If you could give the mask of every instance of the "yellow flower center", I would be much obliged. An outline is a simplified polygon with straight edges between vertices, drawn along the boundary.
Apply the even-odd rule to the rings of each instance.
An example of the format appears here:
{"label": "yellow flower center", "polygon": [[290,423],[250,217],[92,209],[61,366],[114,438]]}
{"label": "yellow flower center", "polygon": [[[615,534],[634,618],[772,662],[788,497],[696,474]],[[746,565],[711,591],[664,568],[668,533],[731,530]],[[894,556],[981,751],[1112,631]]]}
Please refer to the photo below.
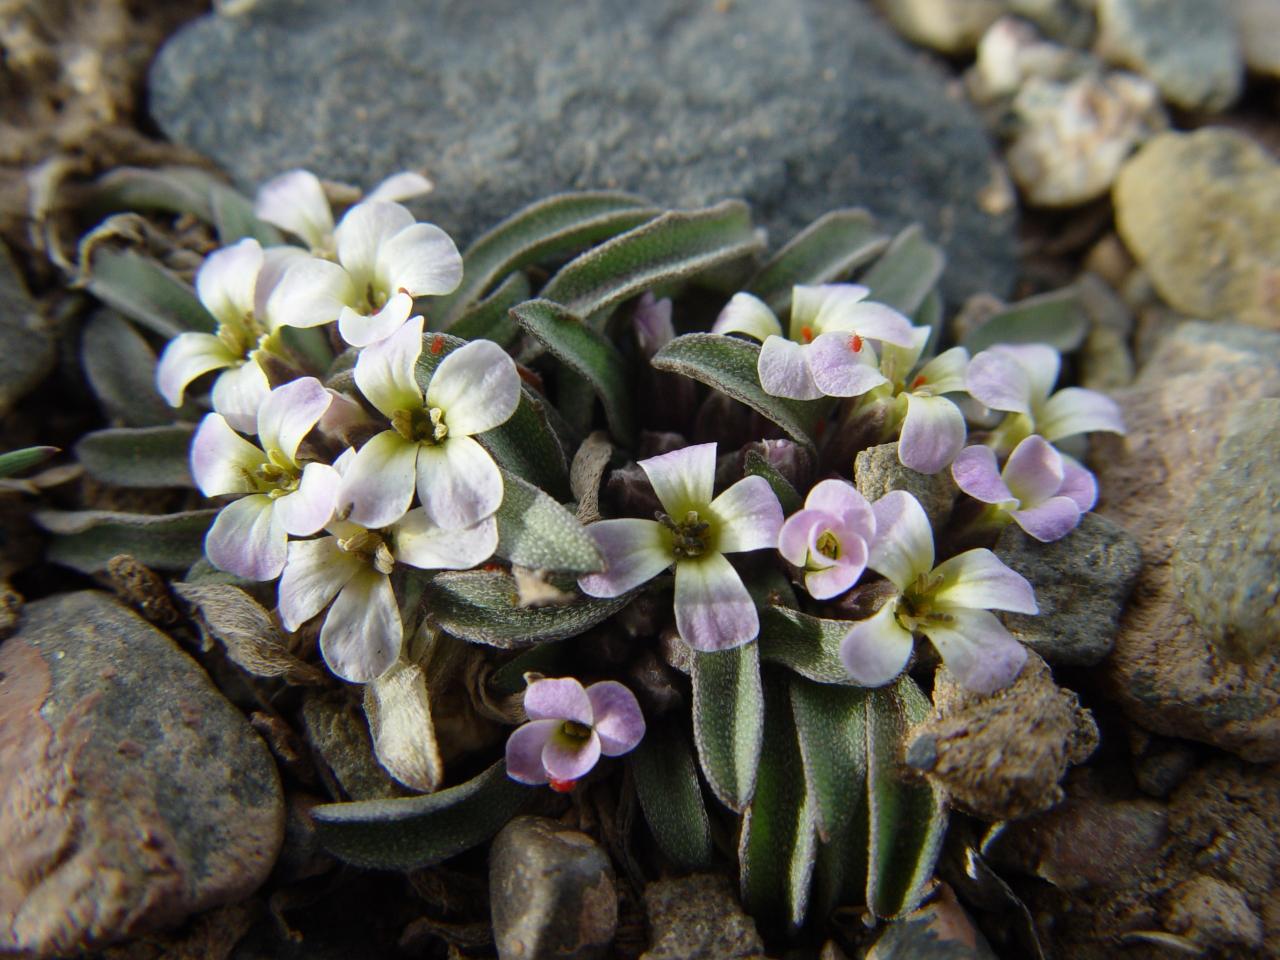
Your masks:
{"label": "yellow flower center", "polygon": [[393,428],[407,441],[417,443],[440,444],[448,437],[448,428],[444,418],[444,411],[436,406],[431,408],[403,409],[394,411],[391,421]]}
{"label": "yellow flower center", "polygon": [[348,538],[337,540],[339,548],[358,557],[382,574],[390,574],[394,566],[394,557],[387,543],[378,532],[364,530]]}

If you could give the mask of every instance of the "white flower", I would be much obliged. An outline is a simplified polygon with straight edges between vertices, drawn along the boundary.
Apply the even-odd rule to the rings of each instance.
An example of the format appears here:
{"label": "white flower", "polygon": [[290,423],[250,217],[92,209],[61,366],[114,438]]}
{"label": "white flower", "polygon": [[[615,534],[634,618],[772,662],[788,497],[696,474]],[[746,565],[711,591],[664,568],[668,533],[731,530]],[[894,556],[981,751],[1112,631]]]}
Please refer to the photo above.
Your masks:
{"label": "white flower", "polygon": [[519,375],[511,358],[496,344],[483,340],[468,343],[446,356],[435,370],[424,395],[414,376],[422,345],[423,318],[416,316],[391,337],[362,351],[354,369],[355,383],[372,405],[391,421],[392,428],[372,437],[356,454],[345,485],[344,504],[350,504],[350,519],[365,526],[380,527],[396,521],[409,507],[415,488],[431,522],[446,528],[468,527],[493,514],[503,501],[503,479],[495,462],[473,437],[500,425],[514,413],[520,397]]}
{"label": "white flower", "polygon": [[222,510],[207,534],[205,548],[210,561],[218,568],[250,580],[270,580],[279,575],[285,563],[288,537],[313,535],[330,520],[337,502],[340,479],[333,467],[315,462],[300,467],[295,458],[300,443],[329,406],[332,397],[315,378],[302,378],[273,390],[258,410],[257,425],[261,449],[235,433],[224,417],[215,413],[204,418],[192,442],[191,469],[199,489],[207,496],[248,494]]}
{"label": "white flower", "polygon": [[433,224],[415,222],[413,215],[398,203],[368,199],[348,210],[334,232],[337,262],[311,257],[291,268],[272,297],[271,307],[287,326],[310,327],[337,321],[343,340],[355,346],[365,346],[388,338],[409,319],[415,297],[450,293],[462,281],[462,260],[457,248],[445,232]]}

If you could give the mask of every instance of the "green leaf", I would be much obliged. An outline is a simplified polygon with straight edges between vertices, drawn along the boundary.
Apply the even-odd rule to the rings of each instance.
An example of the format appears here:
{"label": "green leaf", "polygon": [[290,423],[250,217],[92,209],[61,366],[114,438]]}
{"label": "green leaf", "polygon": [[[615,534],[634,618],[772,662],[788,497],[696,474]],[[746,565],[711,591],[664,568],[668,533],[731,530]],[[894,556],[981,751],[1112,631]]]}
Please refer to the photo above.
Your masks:
{"label": "green leaf", "polygon": [[7,452],[0,455],[0,478],[6,478],[22,472],[45,461],[60,452],[60,448],[51,446],[35,446]]}
{"label": "green leaf", "polygon": [[973,354],[999,343],[1015,344],[1045,343],[1063,352],[1074,350],[1082,343],[1088,328],[1088,318],[1078,292],[1073,286],[1022,300],[995,315],[964,338],[962,344]]}
{"label": "green leaf", "polygon": [[878,918],[896,918],[918,906],[932,877],[946,828],[946,799],[942,791],[911,775],[904,762],[904,745],[909,727],[928,718],[931,703],[910,678],[904,675],[892,685],[867,692],[867,776],[870,828],[870,849],[866,896],[869,909]]}
{"label": "green leaf", "polygon": [[865,817],[867,749],[866,689],[823,685],[795,677],[790,681],[791,703],[808,792],[814,804],[819,837],[825,842],[848,828],[856,816]]}
{"label": "green leaf", "polygon": [[563,449],[548,420],[548,406],[542,397],[522,383],[521,397],[515,412],[504,424],[475,437],[501,467],[537,486],[559,499],[569,499],[568,470]]}
{"label": "green leaf", "polygon": [[567,651],[568,644],[560,641],[544,641],[518,654],[491,673],[487,682],[488,691],[495,696],[511,696],[523,692],[527,685],[524,678],[525,673],[530,672],[555,675]]}
{"label": "green leaf", "polygon": [[284,242],[281,234],[275,227],[262,221],[255,215],[252,202],[237,191],[221,183],[210,184],[211,219],[222,245],[230,245],[244,238],[253,238],[264,246],[280,245]]}
{"label": "green leaf", "polygon": [[[803,924],[807,912],[817,840],[814,807],[807,791],[795,729],[792,724],[786,684],[771,676],[766,683],[766,703],[762,757],[754,796],[744,815],[739,842],[740,880],[744,905],[753,916],[785,920],[793,932]],[[779,909],[785,907],[785,914],[779,917]]]}
{"label": "green leaf", "polygon": [[717,266],[755,255],[764,244],[752,225],[748,208],[740,201],[727,201],[701,210],[669,212],[584,253],[563,267],[540,292],[543,298],[555,301],[594,326],[617,305],[658,285],[689,278]]}
{"label": "green leaf", "polygon": [[911,319],[913,324],[918,327],[928,327],[931,333],[918,361],[923,364],[935,355],[943,333],[944,318],[943,303],[940,291],[936,288],[929,292],[921,306]]}
{"label": "green leaf", "polygon": [[764,724],[764,704],[757,644],[751,643],[733,649],[714,652],[693,651],[690,674],[692,683],[694,732],[700,763],[708,782],[718,799],[735,812],[741,812],[750,801],[754,790]]}
{"label": "green leaf", "polygon": [[335,359],[334,353],[326,330],[321,327],[310,327],[306,328],[283,326],[278,329],[277,334],[284,346],[316,374],[322,373],[330,369]]}
{"label": "green leaf", "polygon": [[87,289],[100,300],[163,337],[170,338],[186,331],[213,332],[217,325],[215,318],[202,305],[191,287],[153,261],[134,252],[113,250],[100,246],[93,251],[86,283]]}
{"label": "green leaf", "polygon": [[852,621],[823,619],[781,606],[771,606],[761,608],[760,656],[765,662],[777,663],[810,680],[824,684],[855,686],[839,655],[841,642],[852,626]]}
{"label": "green leaf", "polygon": [[745,404],[779,426],[793,439],[811,448],[813,444],[811,434],[820,416],[821,404],[816,401],[799,401],[771,396],[760,386],[757,369],[760,346],[738,338],[714,334],[694,333],[678,337],[668,343],[651,359],[652,366],[656,369],[680,374],[708,385],[729,397]]}
{"label": "green leaf", "polygon": [[898,234],[881,257],[858,281],[872,290],[869,299],[887,304],[910,316],[918,310],[941,277],[945,263],[945,257],[941,248],[928,241],[920,225],[911,225]]}
{"label": "green leaf", "polygon": [[467,340],[490,339],[507,349],[519,339],[520,329],[510,318],[509,313],[511,308],[528,299],[531,294],[530,282],[523,272],[514,272],[506,277],[492,293],[466,310],[447,328],[450,334]]}
{"label": "green leaf", "polygon": [[577,574],[597,572],[603,568],[603,560],[592,539],[575,516],[541,490],[507,471],[503,471],[505,489],[503,501],[496,514],[499,538],[497,555],[519,565],[545,571],[560,571]]}
{"label": "green leaf", "polygon": [[204,537],[218,511],[214,508],[169,514],[136,514],[106,511],[38,511],[34,518],[46,530],[54,534],[48,550],[48,560],[88,573],[94,573],[105,569],[108,561],[116,555],[128,554],[146,566],[161,570],[185,570],[204,555]]}
{"label": "green leaf", "polygon": [[504,762],[498,762],[470,781],[426,796],[316,805],[311,812],[321,844],[334,855],[349,863],[373,869],[414,870],[437,864],[488,840],[525,805],[535,791],[507,777]]}
{"label": "green leaf", "polygon": [[685,732],[670,721],[658,721],[646,734],[629,759],[641,808],[652,833],[663,853],[682,873],[710,867],[713,854],[709,822],[692,750]]}
{"label": "green leaf", "polygon": [[562,639],[578,635],[602,622],[630,602],[631,596],[601,599],[575,594],[573,602],[535,607],[521,607],[515,579],[507,573],[476,570],[439,573],[432,581],[431,616],[444,631],[465,640],[504,648],[523,647],[539,641]]}
{"label": "green leaf", "polygon": [[129,488],[194,487],[189,465],[189,449],[194,429],[185,425],[106,429],[87,434],[78,441],[74,449],[75,455],[90,475],[104,483]]}
{"label": "green leaf", "polygon": [[537,202],[504,221],[476,240],[463,255],[464,273],[462,283],[451,295],[434,300],[432,310],[433,327],[450,328],[453,323],[500,278],[523,267],[581,249],[628,230],[653,218],[659,211],[644,199],[621,193],[583,192],[556,195]]}
{"label": "green leaf", "polygon": [[761,476],[768,482],[779,500],[784,513],[788,515],[800,509],[803,503],[798,492],[788,479],[775,468],[759,453],[749,449],[744,459],[744,470],[746,475]]}
{"label": "green leaf", "polygon": [[790,309],[793,286],[804,285],[830,283],[842,279],[884,251],[890,239],[877,230],[874,219],[868,211],[859,208],[830,211],[799,233],[762,266],[746,288],[762,299],[780,316]]}
{"label": "green leaf", "polygon": [[87,212],[98,217],[121,211],[150,211],[177,214],[189,214],[205,222],[212,221],[211,196],[206,184],[213,179],[207,173],[189,168],[165,167],[155,169],[135,167],[122,167],[111,171],[99,178],[89,190],[84,205]]}
{"label": "green leaf", "polygon": [[156,357],[150,346],[133,325],[112,311],[102,310],[95,314],[86,325],[82,337],[80,355],[83,370],[107,417],[126,426],[156,426],[172,423],[175,419],[194,418],[197,414],[189,405],[177,410],[170,408],[155,389]]}
{"label": "green leaf", "polygon": [[550,353],[588,382],[602,403],[609,426],[615,438],[629,447],[634,442],[634,424],[632,414],[632,391],[628,367],[622,355],[606,337],[585,325],[580,319],[552,301],[539,299],[521,304],[511,311],[511,316],[528,333],[545,346]]}

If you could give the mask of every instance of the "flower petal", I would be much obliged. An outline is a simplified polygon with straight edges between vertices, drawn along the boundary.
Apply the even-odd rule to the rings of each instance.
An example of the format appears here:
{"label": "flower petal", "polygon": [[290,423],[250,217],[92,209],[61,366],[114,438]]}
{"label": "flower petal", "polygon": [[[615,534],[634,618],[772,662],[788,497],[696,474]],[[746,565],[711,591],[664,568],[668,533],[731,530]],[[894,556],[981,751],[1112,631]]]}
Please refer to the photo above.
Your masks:
{"label": "flower petal", "polygon": [[389,577],[365,567],[351,577],[339,592],[326,618],[320,634],[320,651],[331,672],[342,679],[356,683],[368,683],[384,673],[397,659],[402,641],[403,627]]}
{"label": "flower petal", "polygon": [[824,324],[839,316],[842,310],[864,299],[870,292],[867,287],[856,284],[829,284],[807,285],[802,284],[793,286],[792,301],[789,319],[789,336],[794,341],[804,341],[804,328],[809,328],[811,336],[825,332]]}
{"label": "flower petal", "polygon": [[825,529],[832,519],[826,511],[806,508],[797,512],[785,520],[779,531],[777,548],[785,560],[798,567],[805,567],[808,561],[813,532],[817,529]]}
{"label": "flower petal", "polygon": [[714,552],[695,560],[682,560],[676,564],[674,598],[676,626],[681,638],[695,650],[707,652],[734,648],[750,642],[759,634],[759,620],[755,605],[737,572],[723,555]]}
{"label": "flower petal", "polygon": [[409,508],[415,487],[415,470],[421,448],[419,444],[406,441],[395,430],[387,430],[373,437],[356,453],[345,473],[339,499],[339,510],[350,507],[348,515],[352,522],[373,529],[388,526],[403,517]]}
{"label": "flower petal", "polygon": [[255,198],[254,213],[258,218],[299,237],[313,249],[320,249],[327,245],[329,236],[333,232],[334,226],[330,205],[318,178],[309,171],[298,169],[280,175],[264,183],[259,189]]}
{"label": "flower petal", "polygon": [[963,448],[965,437],[965,424],[963,415],[955,403],[944,397],[907,394],[908,410],[902,426],[898,447],[899,460],[904,466],[924,474],[934,474],[948,466]]}
{"label": "flower petal", "polygon": [[773,311],[761,300],[753,295],[745,292],[739,292],[733,296],[718,316],[711,329],[712,333],[725,335],[733,333],[740,333],[748,335],[762,342],[771,336],[781,336],[783,331],[781,325]]}
{"label": "flower petal", "polygon": [[888,381],[879,371],[872,348],[850,333],[824,333],[814,340],[805,356],[811,377],[818,390],[826,396],[851,397],[859,396]]}
{"label": "flower petal", "polygon": [[757,364],[757,372],[763,389],[770,395],[800,400],[819,399],[823,394],[816,384],[808,366],[807,347],[779,336],[769,336],[762,345]]}
{"label": "flower petal", "polygon": [[914,496],[904,491],[891,491],[872,504],[876,522],[876,538],[872,544],[868,566],[885,576],[901,590],[905,590],[913,581],[933,568],[934,553],[933,532],[923,508]]}
{"label": "flower petal", "polygon": [[542,752],[553,732],[559,728],[561,721],[549,719],[529,722],[514,730],[506,744],[506,767],[508,775],[519,782],[539,786],[548,782],[549,777],[542,763]]}
{"label": "flower petal", "polygon": [[805,500],[805,508],[823,511],[829,514],[843,529],[857,533],[869,541],[875,533],[875,517],[871,505],[861,493],[849,482],[836,479],[829,479],[818,482],[810,491]]}
{"label": "flower petal", "polygon": [[332,396],[315,377],[302,377],[278,387],[265,398],[258,411],[257,424],[259,438],[265,451],[276,451],[292,462],[302,440],[311,430],[331,404]]}
{"label": "flower petal", "polygon": [[886,304],[841,296],[828,299],[820,311],[813,328],[817,333],[857,333],[863,337],[904,347],[912,347],[915,337],[911,321],[899,312]]}
{"label": "flower petal", "polygon": [[880,355],[880,368],[883,374],[891,380],[906,380],[909,373],[915,368],[924,349],[931,337],[931,329],[927,327],[912,327],[912,342],[910,346],[901,346],[891,343],[882,344]]}
{"label": "flower petal", "polygon": [[397,560],[420,569],[468,569],[482,563],[492,555],[498,544],[497,524],[495,518],[489,517],[472,526],[452,529],[444,529],[432,523],[423,508],[415,508],[407,513],[394,527],[394,555]]}
{"label": "flower petal", "polygon": [[1011,516],[1027,534],[1042,542],[1051,542],[1062,538],[1072,531],[1079,523],[1081,516],[1081,510],[1074,500],[1065,496],[1054,496],[1029,509],[1010,511]]}
{"label": "flower petal", "polygon": [[336,509],[342,481],[340,476],[333,467],[320,463],[308,463],[303,470],[297,490],[278,499],[275,508],[285,530],[290,536],[310,536],[322,529],[331,519]]}
{"label": "flower petal", "polygon": [[963,449],[956,457],[951,466],[952,477],[959,489],[974,499],[986,503],[1002,503],[1016,499],[1002,479],[994,452],[988,447],[981,445],[973,445]]}
{"label": "flower petal", "polygon": [[562,731],[555,730],[547,740],[542,753],[542,763],[551,779],[571,781],[586,775],[597,763],[601,754],[601,744],[598,736],[593,730],[586,740],[574,740],[564,735]]}
{"label": "flower petal", "polygon": [[279,576],[286,562],[288,536],[274,509],[274,501],[264,495],[251,495],[231,503],[218,514],[206,537],[205,550],[210,562],[219,569],[249,580],[266,581]]}
{"label": "flower petal", "polygon": [[949,393],[964,392],[966,388],[966,372],[970,361],[968,351],[962,347],[954,347],[933,358],[921,368],[915,379],[921,384],[918,390],[937,396]]}
{"label": "flower petal", "polygon": [[702,511],[710,504],[713,495],[716,453],[716,444],[713,442],[688,446],[665,454],[639,461],[638,465],[644,470],[659,500],[669,515],[679,522],[689,510]]}
{"label": "flower petal", "polygon": [[456,289],[462,278],[463,270],[462,258],[454,242],[444,230],[434,224],[419,222],[401,230],[382,244],[377,253],[376,274],[380,282],[388,292],[405,292],[414,297],[447,294]]}
{"label": "flower petal", "polygon": [[390,298],[380,311],[371,315],[365,315],[350,307],[343,307],[338,318],[339,332],[344,342],[357,347],[364,347],[387,339],[400,330],[412,313],[413,301],[409,294],[399,293]]}
{"label": "flower petal", "polygon": [[157,389],[171,407],[181,406],[186,388],[189,384],[204,373],[238,364],[242,361],[221,339],[211,334],[194,332],[179,334],[167,344],[158,362],[156,373]]}
{"label": "flower petal", "polygon": [[1062,458],[1050,443],[1040,436],[1033,434],[1022,440],[1012,452],[1001,474],[1005,484],[1023,509],[1031,509],[1058,493],[1064,478]]}
{"label": "flower petal", "polygon": [[674,338],[675,334],[672,318],[672,302],[670,298],[656,299],[651,292],[645,292],[638,302],[633,317],[633,323],[640,352],[649,359]]}
{"label": "flower petal", "polygon": [[261,405],[270,394],[270,386],[266,376],[253,355],[248,361],[224,370],[215,381],[212,393],[213,409],[223,415],[235,429],[252,434],[257,428],[257,415]]}
{"label": "flower petal", "polygon": [[263,262],[263,252],[258,240],[246,238],[233,245],[216,251],[205,258],[196,276],[196,289],[199,300],[219,322],[234,325],[242,325],[244,317],[254,310],[254,292]]}
{"label": "flower petal", "polygon": [[266,311],[273,324],[303,328],[313,327],[336,321],[339,317],[344,306],[356,303],[360,296],[352,278],[342,266],[319,258],[311,257],[290,265],[267,300]]}
{"label": "flower petal", "polygon": [[721,554],[771,548],[778,542],[779,532],[783,522],[783,512],[777,496],[766,479],[759,476],[748,476],[736,482],[710,503],[709,511],[718,521],[716,548]]}
{"label": "flower petal", "polygon": [[1031,412],[1032,388],[1029,376],[1020,364],[1012,357],[994,348],[979,352],[970,360],[966,373],[966,389],[972,396],[990,409],[1027,414]]}
{"label": "flower petal", "polygon": [[872,618],[855,623],[840,643],[840,659],[851,676],[860,686],[879,687],[889,683],[904,670],[913,650],[913,635],[899,624],[895,615],[897,600],[890,598]]}
{"label": "flower petal", "polygon": [[998,609],[1034,615],[1038,610],[1032,587],[1026,579],[1006,565],[988,549],[979,548],[967,551],[945,561],[934,569],[933,576],[941,579],[941,583],[931,591],[935,602],[946,606],[979,609]]}
{"label": "flower petal", "polygon": [[1122,412],[1114,400],[1099,392],[1082,388],[1070,387],[1056,392],[1037,413],[1036,430],[1048,440],[1053,441],[1078,434],[1098,431],[1125,434]]}
{"label": "flower petal", "polygon": [[335,229],[338,261],[353,277],[358,285],[373,282],[376,276],[376,269],[380,248],[395,235],[413,225],[414,217],[406,208],[397,203],[377,200],[366,200],[349,209]]}
{"label": "flower petal", "polygon": [[417,461],[417,488],[419,497],[429,519],[436,525],[449,529],[469,527],[494,514],[501,505],[504,493],[504,484],[501,472],[488,452],[470,436],[450,436],[441,444],[420,446]]}
{"label": "flower petal", "polygon": [[278,608],[282,624],[287,631],[293,632],[326,607],[349,580],[364,568],[362,561],[354,555],[339,549],[336,536],[328,536],[315,540],[293,541],[288,544],[287,559],[278,588]]}
{"label": "flower petal", "polygon": [[254,302],[255,315],[263,319],[265,325],[270,332],[274,332],[282,325],[269,311],[270,298],[290,268],[310,259],[306,251],[298,247],[289,245],[282,245],[264,248],[264,262],[255,287]]}
{"label": "flower petal", "polygon": [[1026,651],[1022,644],[1013,638],[995,616],[986,610],[963,609],[952,611],[953,619],[946,625],[930,622],[922,628],[940,654],[947,667],[964,687],[976,693],[989,694],[1010,684],[1017,676],[1026,660]]}
{"label": "flower petal", "polygon": [[429,194],[434,188],[433,182],[422,174],[412,171],[402,171],[386,178],[364,197],[365,200],[371,200],[393,202],[401,202]]}
{"label": "flower petal", "polygon": [[1077,505],[1082,513],[1088,512],[1096,504],[1098,493],[1096,479],[1092,473],[1072,458],[1062,455],[1064,476],[1063,484],[1058,491],[1058,495],[1071,498]]}
{"label": "flower petal", "polygon": [[544,678],[530,683],[524,692],[523,703],[525,711],[531,720],[552,719],[573,721],[589,727],[594,723],[593,707],[585,689],[576,678],[564,678]]}
{"label": "flower petal", "polygon": [[859,537],[841,540],[841,557],[839,561],[823,569],[806,573],[804,580],[806,590],[814,599],[821,600],[831,599],[847,591],[858,581],[866,567],[868,552],[865,540]]}
{"label": "flower petal", "polygon": [[578,584],[583,592],[592,597],[613,597],[620,596],[661,573],[675,560],[660,523],[643,519],[614,519],[595,522],[585,527],[603,557],[604,571],[579,577]]}
{"label": "flower petal", "polygon": [[603,681],[592,684],[585,691],[591,703],[594,717],[593,726],[600,739],[602,752],[607,756],[619,756],[635,748],[643,737],[646,727],[643,714],[635,696],[629,688],[615,681]]}
{"label": "flower petal", "polygon": [[258,487],[253,478],[257,470],[266,460],[263,451],[234,432],[223,416],[215,413],[207,415],[202,421],[193,438],[191,446],[191,464],[192,474],[197,486],[205,496],[210,497],[233,493],[246,493],[256,491]]}
{"label": "flower petal", "polygon": [[435,371],[426,389],[426,406],[443,409],[450,437],[469,436],[487,431],[505,422],[514,413],[520,398],[520,380],[513,359],[493,341],[479,340],[464,345],[444,358]]}
{"label": "flower petal", "polygon": [[416,364],[422,348],[423,317],[413,317],[387,338],[360,351],[354,370],[354,379],[362,394],[389,420],[400,410],[416,410],[422,407],[422,394],[415,377]]}
{"label": "flower petal", "polygon": [[991,349],[1013,359],[1022,369],[1026,375],[1031,391],[1030,395],[1033,408],[1047,398],[1057,379],[1060,369],[1060,356],[1057,350],[1045,344],[1001,344]]}

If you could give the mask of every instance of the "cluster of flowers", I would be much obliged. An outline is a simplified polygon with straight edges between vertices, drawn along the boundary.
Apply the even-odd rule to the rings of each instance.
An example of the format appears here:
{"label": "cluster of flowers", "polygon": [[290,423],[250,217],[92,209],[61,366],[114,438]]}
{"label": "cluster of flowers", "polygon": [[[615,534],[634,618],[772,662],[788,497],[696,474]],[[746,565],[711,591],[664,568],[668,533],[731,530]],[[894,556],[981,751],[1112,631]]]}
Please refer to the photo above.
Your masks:
{"label": "cluster of flowers", "polygon": [[[306,244],[265,249],[251,239],[210,254],[197,275],[197,294],[219,323],[216,334],[185,333],[169,343],[158,368],[158,389],[176,407],[195,378],[218,370],[211,405],[192,442],[192,474],[206,496],[235,495],[210,528],[205,549],[213,565],[249,580],[276,579],[280,618],[290,631],[329,608],[319,634],[321,654],[337,677],[369,683],[398,658],[404,629],[391,577],[398,563],[422,569],[467,569],[487,562],[498,545],[496,514],[505,493],[502,472],[474,437],[506,422],[520,401],[520,378],[512,358],[495,343],[477,339],[424,366],[422,352],[441,352],[413,311],[413,298],[450,293],[461,281],[462,261],[453,242],[437,226],[418,222],[398,201],[431,188],[420,176],[399,174],[348,210],[337,224],[317,178],[299,170],[268,183],[258,196],[257,214]],[[1032,586],[983,547],[936,562],[933,530],[918,500],[898,490],[870,504],[846,479],[825,478],[808,491],[803,508],[787,519],[769,481],[749,475],[714,496],[717,444],[704,442],[639,461],[663,509],[654,518],[605,518],[588,526],[605,568],[577,581],[588,597],[622,597],[674,566],[674,619],[679,636],[698,652],[725,650],[754,641],[760,630],[756,605],[727,554],[775,549],[814,600],[832,600],[854,587],[868,568],[886,578],[894,589],[873,617],[850,623],[840,654],[852,679],[869,687],[888,683],[908,666],[916,635],[926,636],[961,683],[986,693],[1012,682],[1027,654],[991,611],[1037,612]],[[985,526],[1013,521],[1042,542],[1066,536],[1097,499],[1093,476],[1052,443],[1086,431],[1123,431],[1119,410],[1103,395],[1073,387],[1055,392],[1059,354],[1047,346],[998,346],[972,357],[958,346],[920,364],[931,334],[853,283],[795,287],[788,338],[773,311],[749,293],[734,295],[711,329],[760,341],[758,379],[768,394],[800,400],[842,398],[842,427],[865,417],[897,445],[902,464],[924,474],[949,469],[959,488],[982,505]],[[645,732],[641,708],[626,686],[532,678],[523,701],[530,720],[507,743],[507,769],[514,779],[565,789],[605,756],[632,750]],[[289,347],[283,329],[319,326],[352,349],[355,396],[325,387]],[[670,302],[646,296],[636,309],[636,336],[648,356],[673,337]],[[975,402],[1005,419],[967,448],[965,404]]]}

